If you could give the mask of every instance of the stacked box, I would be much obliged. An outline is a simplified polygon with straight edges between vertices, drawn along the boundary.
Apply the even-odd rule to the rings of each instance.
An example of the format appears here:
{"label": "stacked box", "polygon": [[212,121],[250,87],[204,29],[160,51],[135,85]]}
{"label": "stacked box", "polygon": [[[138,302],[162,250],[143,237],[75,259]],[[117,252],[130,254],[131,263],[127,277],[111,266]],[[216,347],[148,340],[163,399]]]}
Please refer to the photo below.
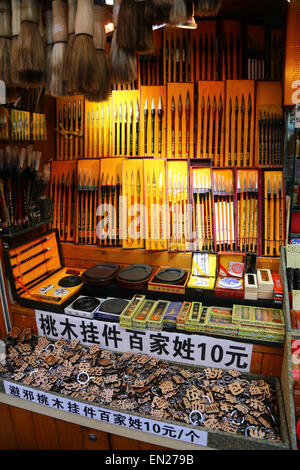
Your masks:
{"label": "stacked box", "polygon": [[129,329],[132,328],[132,321],[134,317],[142,306],[145,301],[145,295],[141,295],[137,294],[131,300],[120,316],[120,327]]}
{"label": "stacked box", "polygon": [[168,301],[158,300],[155,304],[154,308],[151,311],[150,315],[147,319],[147,328],[155,330],[162,330],[164,323],[164,318],[165,314],[168,309],[170,302]]}
{"label": "stacked box", "polygon": [[189,314],[192,304],[191,302],[185,302],[187,301],[183,302],[183,303],[179,313],[176,319],[176,329],[180,329],[184,330],[185,328],[185,323]]}
{"label": "stacked box", "polygon": [[233,323],[232,313],[232,309],[228,308],[218,307],[209,307],[205,320],[206,333],[220,335],[232,336],[236,336],[238,332],[238,326]]}
{"label": "stacked box", "polygon": [[202,303],[200,302],[193,302],[189,311],[185,324],[185,329],[188,331],[198,331],[198,328],[200,321],[202,313]]}
{"label": "stacked box", "polygon": [[271,270],[269,269],[258,269],[257,272],[258,294],[258,298],[261,299],[273,299],[274,287]]}
{"label": "stacked box", "polygon": [[147,321],[157,301],[153,300],[146,299],[143,303],[142,305],[136,312],[132,319],[132,326],[133,328],[146,329],[147,327]]}
{"label": "stacked box", "polygon": [[176,328],[176,320],[182,306],[182,302],[170,302],[170,303],[165,313],[163,320],[163,326],[166,327],[172,327]]}
{"label": "stacked box", "polygon": [[278,309],[234,305],[232,318],[234,323],[238,326],[238,336],[250,339],[254,339],[268,341],[283,342],[285,335],[285,324],[282,310]]}
{"label": "stacked box", "polygon": [[252,273],[246,273],[245,275],[244,294],[244,298],[248,300],[257,300],[258,296],[258,291],[257,278],[256,274]]}

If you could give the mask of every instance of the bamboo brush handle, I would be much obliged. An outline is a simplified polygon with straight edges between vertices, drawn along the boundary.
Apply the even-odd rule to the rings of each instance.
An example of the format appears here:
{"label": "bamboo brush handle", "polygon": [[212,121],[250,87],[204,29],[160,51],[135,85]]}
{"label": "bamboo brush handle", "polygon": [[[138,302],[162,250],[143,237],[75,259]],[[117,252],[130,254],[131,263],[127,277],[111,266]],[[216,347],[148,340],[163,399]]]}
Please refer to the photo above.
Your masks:
{"label": "bamboo brush handle", "polygon": [[53,43],[62,42],[67,42],[68,38],[67,10],[67,3],[63,0],[53,0],[52,5],[52,31]]}
{"label": "bamboo brush handle", "polygon": [[9,0],[0,0],[0,37],[4,37],[11,38],[12,32],[11,11],[10,4]]}
{"label": "bamboo brush handle", "polygon": [[46,37],[46,45],[52,45],[53,41],[52,32],[52,11],[51,9],[44,12],[45,21]]}
{"label": "bamboo brush handle", "polygon": [[26,21],[35,23],[39,25],[40,13],[39,8],[39,4],[37,0],[21,0],[21,22],[22,22]]}
{"label": "bamboo brush handle", "polygon": [[93,0],[78,0],[77,5],[76,15],[75,22],[75,35],[79,35],[81,34],[88,35],[93,37],[94,31],[94,9]]}
{"label": "bamboo brush handle", "polygon": [[68,34],[74,34],[75,32],[75,22],[76,14],[77,0],[68,0]]}
{"label": "bamboo brush handle", "polygon": [[20,31],[21,15],[21,0],[11,0],[11,4],[12,22],[12,36],[18,36]]}
{"label": "bamboo brush handle", "polygon": [[105,21],[105,17],[106,11],[104,7],[99,5],[94,5],[94,34],[93,39],[95,44],[96,50],[105,50],[106,48],[106,36],[104,23]]}

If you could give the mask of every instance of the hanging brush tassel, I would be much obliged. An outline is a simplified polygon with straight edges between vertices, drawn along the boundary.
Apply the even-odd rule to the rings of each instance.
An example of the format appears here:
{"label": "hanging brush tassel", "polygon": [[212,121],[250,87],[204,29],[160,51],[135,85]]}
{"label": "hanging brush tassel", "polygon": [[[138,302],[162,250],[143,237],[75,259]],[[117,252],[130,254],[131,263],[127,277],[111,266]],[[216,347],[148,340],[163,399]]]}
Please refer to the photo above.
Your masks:
{"label": "hanging brush tassel", "polygon": [[65,84],[63,79],[64,63],[65,52],[67,47],[68,33],[67,4],[65,0],[53,0],[52,5],[52,30],[53,44],[50,67],[51,75],[49,89],[51,95],[55,97],[65,96]]}
{"label": "hanging brush tassel", "polygon": [[177,24],[185,22],[188,18],[187,6],[185,0],[174,0],[170,9],[169,20],[170,24]]}
{"label": "hanging brush tassel", "polygon": [[7,85],[11,83],[11,51],[12,39],[11,6],[9,0],[0,0],[0,80],[4,81]]}
{"label": "hanging brush tassel", "polygon": [[17,49],[17,71],[19,76],[19,80],[22,81],[22,85],[31,87],[43,85],[45,81],[46,73],[46,48],[40,32],[39,25],[40,17],[39,4],[37,0],[21,0],[21,23]]}
{"label": "hanging brush tassel", "polygon": [[44,15],[45,19],[46,39],[46,51],[47,59],[46,80],[46,93],[50,95],[50,91],[51,69],[51,58],[53,45],[52,30],[52,9],[49,9],[45,11]]}
{"label": "hanging brush tassel", "polygon": [[110,90],[110,75],[107,56],[106,49],[106,39],[105,26],[106,8],[98,4],[100,0],[95,0],[94,9],[94,34],[93,38],[95,45],[96,49],[97,59],[100,76],[98,91],[96,94],[90,94],[88,93],[85,95],[88,101],[98,102],[107,100]]}
{"label": "hanging brush tassel", "polygon": [[146,20],[145,14],[145,10],[146,4],[145,0],[136,0],[137,18],[136,28],[137,30],[136,51],[142,53],[148,52],[149,53],[153,51],[154,47],[154,42],[152,26],[150,22]]}
{"label": "hanging brush tassel", "polygon": [[11,56],[11,61],[10,68],[11,78],[11,82],[15,85],[19,84],[19,79],[17,71],[17,52],[18,38],[20,30],[20,26],[21,20],[20,16],[21,8],[21,0],[11,0],[12,24],[12,33]]}
{"label": "hanging brush tassel", "polygon": [[137,38],[137,32],[136,28],[137,22],[137,5],[135,0],[122,0],[120,7],[118,16],[117,39],[118,46],[123,49],[134,52],[136,48]]}
{"label": "hanging brush tassel", "polygon": [[75,39],[70,61],[70,68],[67,77],[67,91],[71,94],[94,94],[98,93],[99,81],[101,78],[98,66],[96,51],[95,45],[93,41],[94,27],[94,19],[93,0],[78,0],[75,21]]}
{"label": "hanging brush tassel", "polygon": [[129,83],[137,79],[137,62],[135,53],[124,49],[119,46],[117,41],[118,19],[119,8],[120,4],[120,0],[114,0],[113,15],[115,28],[112,39],[111,43],[110,58],[110,62],[111,78],[113,82],[118,83]]}
{"label": "hanging brush tassel", "polygon": [[76,13],[77,1],[75,0],[68,0],[68,41],[67,48],[65,53],[64,68],[63,77],[64,75],[64,81],[67,82],[68,72],[70,69],[70,60],[74,44],[75,38],[75,23]]}

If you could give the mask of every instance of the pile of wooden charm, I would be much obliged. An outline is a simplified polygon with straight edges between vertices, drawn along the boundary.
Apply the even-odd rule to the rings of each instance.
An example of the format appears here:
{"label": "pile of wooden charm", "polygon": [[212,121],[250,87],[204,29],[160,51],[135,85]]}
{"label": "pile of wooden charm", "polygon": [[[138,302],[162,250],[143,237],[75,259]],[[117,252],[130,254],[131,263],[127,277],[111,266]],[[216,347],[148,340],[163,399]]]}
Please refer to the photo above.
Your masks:
{"label": "pile of wooden charm", "polygon": [[193,369],[171,364],[143,354],[126,353],[119,355],[107,350],[101,350],[98,346],[84,347],[77,341],[68,342],[62,338],[55,342],[48,341],[44,336],[21,344],[9,337],[5,338],[7,355],[5,365],[0,365],[0,377],[16,381],[26,385],[88,401],[103,406],[149,415],[161,419],[200,426],[204,428],[225,431],[263,439],[280,440],[278,413],[274,388],[263,379],[254,380],[237,371],[212,368]]}

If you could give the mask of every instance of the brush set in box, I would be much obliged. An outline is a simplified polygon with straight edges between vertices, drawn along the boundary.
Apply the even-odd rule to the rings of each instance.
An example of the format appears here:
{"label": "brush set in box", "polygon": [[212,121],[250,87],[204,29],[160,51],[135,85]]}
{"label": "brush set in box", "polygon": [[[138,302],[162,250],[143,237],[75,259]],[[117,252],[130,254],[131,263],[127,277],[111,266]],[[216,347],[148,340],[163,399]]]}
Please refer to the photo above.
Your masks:
{"label": "brush set in box", "polygon": [[284,182],[283,171],[279,171],[264,171],[262,180],[263,188],[263,200],[262,204],[263,210],[263,218],[262,253],[267,256],[280,256],[280,246],[284,245],[285,237],[285,213],[284,190]]}
{"label": "brush set in box", "polygon": [[192,255],[191,271],[187,286],[188,290],[192,293],[195,292],[204,293],[208,291],[213,291],[215,286],[216,277],[217,261],[217,254],[213,253],[198,252],[194,252]]}
{"label": "brush set in box", "polygon": [[53,312],[62,313],[67,305],[78,296],[79,292],[83,285],[81,276],[84,270],[65,267],[61,254],[61,248],[57,231],[51,231],[19,245],[6,248],[4,252],[6,268],[14,298],[23,306]]}
{"label": "brush set in box", "polygon": [[258,209],[258,195],[259,185],[258,170],[238,170],[237,175],[237,212],[236,216],[237,222],[237,251],[246,252],[257,252],[258,242]]}
{"label": "brush set in box", "polygon": [[251,307],[240,305],[234,305],[232,317],[233,323],[237,325],[238,329],[238,336],[249,339],[281,343],[284,341],[285,333],[285,323],[282,310],[278,309],[255,307]]}
{"label": "brush set in box", "polygon": [[111,141],[111,128],[112,98],[107,99],[109,100],[98,103],[87,101],[85,103],[85,130],[84,135],[85,149],[84,156],[87,158],[97,158],[110,157],[112,156]]}
{"label": "brush set in box", "polygon": [[236,225],[234,195],[234,182],[232,170],[213,170],[213,183],[214,205],[215,235],[216,246],[218,251],[235,251],[237,247],[236,242],[235,223]]}
{"label": "brush set in box", "polygon": [[191,168],[192,201],[193,207],[193,226],[195,237],[194,236],[195,243],[195,251],[213,251],[213,225],[212,202],[212,191],[211,172],[210,168]]}
{"label": "brush set in box", "polygon": [[74,97],[58,98],[56,101],[56,160],[71,160],[84,157],[84,120],[85,112],[84,110],[85,100],[83,96],[72,96]]}

